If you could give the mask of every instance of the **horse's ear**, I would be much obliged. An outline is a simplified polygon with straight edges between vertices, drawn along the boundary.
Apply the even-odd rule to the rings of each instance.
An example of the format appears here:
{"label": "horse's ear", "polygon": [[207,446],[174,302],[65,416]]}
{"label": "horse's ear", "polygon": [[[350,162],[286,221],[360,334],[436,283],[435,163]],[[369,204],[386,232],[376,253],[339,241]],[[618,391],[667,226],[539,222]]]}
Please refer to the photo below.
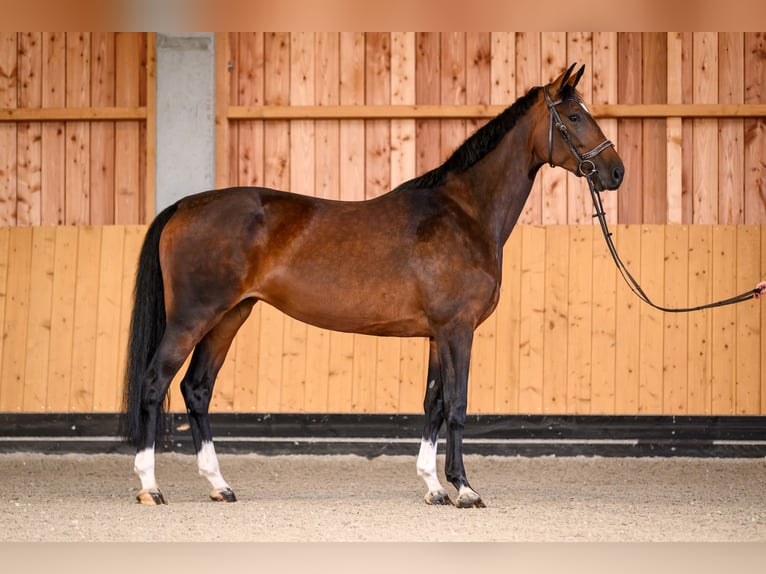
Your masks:
{"label": "horse's ear", "polygon": [[577,72],[571,84],[572,88],[576,88],[576,87],[584,73],[585,69],[585,65],[583,64]]}
{"label": "horse's ear", "polygon": [[558,93],[569,81],[576,64],[572,64],[569,68],[562,73],[550,83],[553,93]]}

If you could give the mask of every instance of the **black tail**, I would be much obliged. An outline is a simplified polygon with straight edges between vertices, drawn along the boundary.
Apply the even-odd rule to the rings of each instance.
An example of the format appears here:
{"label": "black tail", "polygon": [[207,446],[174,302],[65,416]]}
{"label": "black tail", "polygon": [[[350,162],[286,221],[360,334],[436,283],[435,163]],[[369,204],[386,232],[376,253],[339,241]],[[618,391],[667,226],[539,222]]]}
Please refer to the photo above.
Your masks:
{"label": "black tail", "polygon": [[[175,212],[177,207],[175,203],[164,210],[154,219],[146,234],[139,258],[134,294],[134,304],[131,321],[126,366],[124,393],[124,412],[121,431],[125,439],[134,447],[142,447],[144,440],[144,429],[141,402],[147,367],[153,356],[164,333],[166,320],[162,277],[159,258],[159,242],[161,234],[168,221]],[[161,412],[157,422],[161,424],[164,419]]]}

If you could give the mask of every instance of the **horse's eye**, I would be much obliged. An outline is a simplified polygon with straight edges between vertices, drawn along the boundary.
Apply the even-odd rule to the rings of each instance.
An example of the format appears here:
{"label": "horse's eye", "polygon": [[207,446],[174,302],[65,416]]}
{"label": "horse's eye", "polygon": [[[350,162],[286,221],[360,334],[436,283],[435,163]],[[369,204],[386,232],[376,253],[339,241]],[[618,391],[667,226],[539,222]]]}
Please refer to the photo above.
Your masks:
{"label": "horse's eye", "polygon": [[579,121],[580,120],[580,116],[577,114],[573,114],[569,116],[568,117],[569,121],[573,123],[575,123]]}

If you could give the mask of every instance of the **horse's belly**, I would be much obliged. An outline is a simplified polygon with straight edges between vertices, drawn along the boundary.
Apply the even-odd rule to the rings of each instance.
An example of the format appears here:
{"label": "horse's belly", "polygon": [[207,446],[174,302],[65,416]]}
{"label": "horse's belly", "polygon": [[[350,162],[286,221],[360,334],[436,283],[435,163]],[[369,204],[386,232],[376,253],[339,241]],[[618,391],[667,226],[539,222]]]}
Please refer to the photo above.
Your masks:
{"label": "horse's belly", "polygon": [[380,336],[430,336],[429,321],[413,296],[405,292],[375,288],[365,288],[359,284],[346,290],[337,285],[331,285],[314,282],[296,282],[274,285],[266,292],[259,294],[260,298],[290,316],[318,327],[332,330]]}

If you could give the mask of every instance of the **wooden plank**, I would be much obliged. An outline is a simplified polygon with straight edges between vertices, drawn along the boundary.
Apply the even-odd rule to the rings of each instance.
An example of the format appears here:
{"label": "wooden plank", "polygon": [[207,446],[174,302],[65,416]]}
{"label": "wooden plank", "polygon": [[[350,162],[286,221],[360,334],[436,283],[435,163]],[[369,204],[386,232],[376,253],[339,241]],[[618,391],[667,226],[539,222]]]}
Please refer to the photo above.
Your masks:
{"label": "wooden plank", "polygon": [[51,333],[51,308],[55,247],[55,227],[37,227],[32,230],[31,260],[29,272],[29,308],[26,344],[26,361],[23,385],[23,403],[22,407],[24,412],[41,412],[46,410],[46,402],[48,363]]}
{"label": "wooden plank", "polygon": [[[7,304],[7,285],[9,257],[10,227],[0,227],[0,362],[4,354],[4,349],[6,338],[6,334],[5,321]],[[2,404],[2,396],[4,393],[3,386],[4,388],[3,380],[5,379],[0,378],[0,404]],[[0,363],[0,375],[2,366]]]}
{"label": "wooden plank", "polygon": [[546,231],[544,227],[536,226],[524,226],[520,228],[522,233],[521,276],[521,310],[519,349],[519,388],[518,409],[520,413],[541,413],[543,404],[543,365],[545,290],[545,265]]}
{"label": "wooden plank", "polygon": [[[645,304],[641,304],[639,315],[639,343],[640,347],[639,392],[638,413],[663,414],[663,313]],[[664,258],[664,228],[656,225],[642,225],[641,229],[640,264],[640,284],[651,300],[658,304],[664,303],[664,266],[659,264]]]}
{"label": "wooden plank", "polygon": [[[285,319],[281,407],[288,411],[296,412],[305,410],[307,376],[307,325],[292,319]],[[304,195],[314,195],[315,164],[314,160],[315,138],[314,123],[310,120],[296,120],[290,122],[290,191]],[[290,36],[290,102],[297,104],[314,104],[315,89],[314,34],[307,32],[293,32]]]}
{"label": "wooden plank", "polygon": [[[718,145],[720,157],[718,192],[719,196],[718,221],[724,224],[738,224],[744,222],[744,125],[742,119],[723,119],[718,121],[719,133]],[[718,99],[720,103],[742,103],[744,99],[744,34],[740,32],[722,32],[718,34],[719,64],[719,76]]]}
{"label": "wooden plank", "polygon": [[[670,224],[678,224],[682,222],[682,164],[683,160],[682,149],[682,118],[668,118],[666,125],[666,183],[667,209],[666,222]],[[678,104],[682,102],[682,34],[677,32],[668,32],[667,39],[667,102],[671,104]]]}
{"label": "wooden plank", "polygon": [[[494,401],[495,411],[503,413],[517,412],[520,386],[519,375],[519,352],[521,293],[521,228],[517,228],[504,247],[503,277],[499,302],[495,313],[496,319],[495,393]],[[490,36],[490,102],[503,109],[512,104],[516,98],[515,32],[493,32]]]}
{"label": "wooden plank", "polygon": [[140,251],[146,233],[147,225],[124,225],[124,244],[122,257],[121,286],[122,294],[119,317],[118,370],[118,376],[114,399],[115,404],[122,405],[123,397],[124,377],[131,317],[133,307],[135,279]]}
{"label": "wooden plank", "polygon": [[592,358],[590,414],[615,414],[615,388],[621,382],[616,379],[616,357],[617,353],[616,336],[616,323],[617,317],[616,308],[617,272],[604,241],[599,232],[594,231],[592,262],[593,299],[591,345]]}
{"label": "wooden plank", "polygon": [[[615,383],[614,414],[619,415],[639,412],[640,341],[637,327],[640,323],[641,302],[622,280],[617,282],[616,301],[616,347],[619,351],[615,359]],[[619,225],[614,228],[616,248],[626,266],[640,283],[641,281],[641,242],[641,227],[636,225]]]}
{"label": "wooden plank", "polygon": [[[497,377],[497,343],[498,313],[494,312],[475,332],[470,372],[468,412],[483,413],[495,412],[495,404]],[[465,73],[462,86],[457,86],[465,92],[465,103],[489,104],[491,98],[490,37],[489,33],[478,33],[466,32],[464,41],[465,47],[464,59]],[[465,121],[464,137],[468,137],[476,131],[480,125],[476,120]],[[459,63],[460,54],[455,55],[459,57],[455,63]],[[454,101],[460,101],[457,94]]]}
{"label": "wooden plank", "polygon": [[[425,339],[415,338],[407,338],[400,341],[399,403],[397,413],[416,413],[422,410],[423,397],[427,374],[428,356],[428,345]],[[415,82],[416,36],[414,32],[391,32],[391,104],[414,104],[416,100]],[[392,188],[416,176],[416,129],[414,119],[391,120],[391,174],[390,179]]]}
{"label": "wooden plank", "polygon": [[[667,222],[667,158],[665,146],[657,145],[667,134],[666,121],[662,119],[644,119],[642,132],[643,142],[643,222],[649,224],[659,224]],[[642,101],[649,104],[666,103],[667,99],[667,32],[644,32],[643,37]]]}
{"label": "wooden plank", "polygon": [[[283,315],[271,306],[263,305],[261,311],[257,398],[258,411],[277,412],[281,409],[281,392],[283,361],[285,324],[286,320]],[[286,33],[266,33],[264,37],[264,104],[288,104],[290,95],[290,35]],[[284,121],[268,122],[264,127],[264,182],[266,186],[278,189],[290,189],[290,144],[289,123]]]}
{"label": "wooden plank", "polygon": [[[566,224],[568,216],[567,178],[565,170],[558,168],[552,168],[546,163],[539,172],[538,178],[540,182],[542,193],[541,222],[545,224]],[[542,32],[541,37],[541,83],[547,83],[554,79],[567,67],[566,32]]]}
{"label": "wooden plank", "polygon": [[[435,32],[416,33],[416,101],[418,105],[431,104],[438,104],[440,100],[440,57],[441,45],[439,33]],[[422,174],[440,165],[442,161],[440,141],[440,122],[436,120],[417,120],[416,125],[416,173]]]}
{"label": "wooden plank", "polygon": [[[763,414],[760,408],[761,396],[761,380],[763,376],[763,370],[760,340],[764,338],[764,333],[761,329],[761,317],[764,313],[761,301],[755,300],[736,306],[735,313],[736,328],[735,401],[735,414]],[[738,225],[736,229],[736,294],[750,289],[762,279],[766,268],[761,268],[761,231],[765,226]]]}
{"label": "wooden plank", "polygon": [[[761,365],[760,390],[760,414],[766,414],[766,379],[763,375],[766,371],[766,335],[766,312],[761,306],[760,313],[760,361]],[[766,273],[766,227],[761,226],[760,273],[760,278],[763,278]]]}
{"label": "wooden plank", "polygon": [[[540,73],[541,69],[540,58],[540,34],[535,32],[516,32],[516,93],[520,95],[525,94],[531,87],[541,85]],[[542,182],[540,178],[536,178],[518,221],[521,224],[538,224],[542,222]]]}
{"label": "wooden plank", "polygon": [[[365,123],[366,153],[365,165],[366,179],[365,198],[369,199],[383,194],[390,190],[390,125],[388,121],[382,120],[370,120]],[[367,33],[365,37],[365,103],[374,105],[389,104],[391,91],[390,84],[390,33]]]}
{"label": "wooden plank", "polygon": [[[238,89],[229,96],[242,105],[264,105],[264,34],[260,32],[237,34],[238,42],[236,64],[236,73]],[[230,129],[237,137],[237,161],[236,184],[244,186],[262,186],[264,181],[264,122],[257,120],[236,122]]]}
{"label": "wooden plank", "polygon": [[[119,160],[115,165],[115,222],[122,224],[138,223],[140,219],[140,167],[139,123],[134,121],[118,121],[115,125],[115,153]],[[136,33],[127,33],[117,32],[115,40],[115,81],[116,89],[115,102],[117,106],[133,107],[139,105],[140,61],[140,35]]]}
{"label": "wooden plank", "polygon": [[94,305],[93,299],[99,288],[99,270],[101,254],[101,227],[83,226],[79,228],[77,251],[77,264],[74,300],[73,345],[72,351],[70,387],[70,410],[78,412],[88,412],[93,410],[94,386],[94,370],[97,335],[97,305]]}
{"label": "wooden plank", "polygon": [[[67,122],[65,129],[66,138],[65,145],[66,160],[65,169],[65,224],[70,225],[86,225],[90,223],[90,195],[91,191],[89,166],[90,160],[90,138],[89,125],[85,122]],[[90,59],[90,34],[82,32],[68,32],[66,36],[66,106],[88,107],[90,103],[90,84],[91,80]]]}
{"label": "wooden plank", "polygon": [[[693,210],[694,162],[693,163],[694,149],[693,139],[694,133],[694,126],[691,120],[683,119],[682,124],[682,147],[681,151],[682,159],[681,172],[682,186],[681,209],[681,223],[688,224],[693,223]],[[693,33],[684,31],[681,35],[681,99],[684,104],[692,104],[694,97],[693,70]]]}
{"label": "wooden plank", "polygon": [[[618,67],[617,32],[594,32],[592,41],[593,47],[593,73],[592,106],[607,106],[616,104],[618,97]],[[619,211],[618,204],[621,193],[602,193],[602,200],[608,223],[616,225]],[[614,118],[599,118],[599,125],[607,138],[615,144],[618,140],[618,121]]]}
{"label": "wooden plank", "polygon": [[[16,225],[17,213],[16,205],[17,199],[17,126],[13,124],[1,124],[0,129],[0,225]],[[16,108],[18,101],[17,32],[1,32],[0,37],[0,108]]]}
{"label": "wooden plank", "polygon": [[[712,363],[711,376],[712,394],[711,413],[716,414],[735,414],[736,394],[736,317],[737,311],[731,305],[712,310],[712,336],[711,347]],[[713,227],[712,292],[712,300],[720,300],[737,293],[737,234],[735,225],[718,225]]]}
{"label": "wooden plank", "polygon": [[[398,119],[436,120],[453,119],[480,120],[492,119],[509,106],[504,104],[406,104],[350,105],[340,104],[336,105],[267,105],[263,106],[241,105],[229,105],[226,116],[230,120],[301,120]],[[595,119],[689,118],[757,118],[766,115],[766,104],[694,104],[690,103],[672,104],[589,104],[589,109]],[[145,107],[139,107],[36,110],[32,109],[0,110],[0,122],[19,121],[51,121],[63,119],[72,120],[84,119],[88,120],[145,119],[148,113]]]}
{"label": "wooden plank", "polygon": [[[83,107],[64,107],[52,106],[42,108],[36,107],[0,108],[0,123],[37,122],[42,123],[76,121],[96,122],[120,120],[130,120],[134,121],[147,120],[148,110],[146,106],[118,107],[97,107],[93,106]],[[758,115],[759,106],[735,106],[738,115],[743,115],[743,110],[753,112],[745,115]],[[59,89],[66,84],[63,80]],[[279,115],[287,112],[275,112]],[[43,46],[47,44],[44,37]],[[719,115],[707,113],[702,115]],[[271,111],[267,111],[266,115],[270,115]],[[471,110],[465,110],[471,115]],[[258,115],[264,115],[261,111]]]}
{"label": "wooden plank", "polygon": [[497,317],[496,358],[495,413],[511,413],[518,412],[518,402],[520,382],[519,377],[520,324],[521,320],[521,265],[522,261],[521,228],[511,234],[504,248],[503,276],[500,297],[496,311]]}
{"label": "wooden plank", "polygon": [[492,32],[491,37],[491,59],[490,63],[491,85],[491,102],[497,106],[504,108],[509,106],[517,99],[516,88],[516,45],[515,32]]}
{"label": "wooden plank", "polygon": [[[684,313],[670,313],[663,316],[664,331],[663,336],[663,404],[662,413],[667,414],[687,414],[687,397],[688,359],[687,348],[689,315]],[[673,308],[688,307],[689,261],[689,227],[682,225],[669,225],[665,228],[664,271],[664,301],[666,306]]]}
{"label": "wooden plank", "polygon": [[3,335],[4,339],[2,363],[0,367],[0,411],[20,412],[23,408],[24,389],[26,382],[25,373],[31,284],[30,269],[32,258],[32,247],[33,231],[31,227],[23,227],[12,230],[9,235],[5,318]]}
{"label": "wooden plank", "polygon": [[[466,59],[465,32],[442,32],[440,39],[441,44],[440,57],[440,100],[442,104],[466,104]],[[440,139],[440,161],[444,161],[466,140],[466,123],[464,119],[441,120],[440,125],[441,134]]]}
{"label": "wooden plank", "polygon": [[[339,151],[340,125],[339,120],[320,120],[315,122],[316,154],[315,195],[330,199],[340,199],[340,155]],[[340,37],[338,33],[326,32],[319,32],[316,36],[316,75],[322,80],[316,83],[316,104],[321,105],[338,105],[340,100]]]}
{"label": "wooden plank", "polygon": [[[590,105],[592,101],[592,83],[593,68],[592,64],[593,50],[593,36],[591,32],[567,32],[567,59],[571,62],[577,62],[585,65],[585,70],[578,84],[577,89],[582,95],[585,102]],[[579,178],[568,171],[566,176],[567,184],[568,224],[579,224],[592,223],[593,206],[587,182],[584,178]]]}
{"label": "wooden plank", "polygon": [[[331,332],[309,326],[307,334],[306,360],[307,368],[307,379],[305,409],[310,412],[326,412],[328,403],[331,342]],[[322,197],[338,199],[340,182],[339,171],[339,122],[334,120],[315,121],[315,169],[313,194]],[[335,104],[339,103],[340,77],[340,50],[338,33],[318,32],[315,37],[315,77],[322,79],[315,82],[314,100],[319,104]]]}
{"label": "wooden plank", "polygon": [[[689,315],[688,356],[688,384],[687,406],[689,415],[702,415],[711,413],[711,396],[712,324],[710,311],[694,312]],[[713,279],[712,266],[712,226],[693,225],[689,227],[689,305],[694,306],[712,301],[712,283]]]}
{"label": "wooden plank", "polygon": [[[41,124],[37,122],[24,122],[17,125],[17,149],[18,156],[17,177],[17,225],[41,225],[41,173],[42,167]],[[19,33],[19,54],[18,59],[19,73],[21,80],[18,87],[18,105],[25,107],[30,106],[39,108],[42,104],[42,34],[35,32]]]}
{"label": "wooden plank", "polygon": [[[362,349],[364,360],[374,362],[372,367],[363,366],[357,370],[355,350],[355,373],[360,377],[354,382],[360,392],[354,395],[360,398],[364,397],[360,406],[364,412],[390,412],[399,406],[399,365],[401,350],[400,340],[392,338],[373,339],[365,337],[357,339],[355,349]],[[366,149],[365,169],[366,175],[365,198],[378,197],[391,189],[390,122],[383,120],[370,120],[365,125]],[[371,104],[390,104],[391,94],[391,33],[381,33],[366,33],[365,38],[365,102]],[[374,377],[368,382],[364,380],[363,374]],[[364,403],[372,398],[370,405]]]}
{"label": "wooden plank", "polygon": [[[745,153],[744,157],[745,191],[744,203],[745,223],[760,224],[766,221],[766,118],[746,119],[744,125]],[[747,64],[744,71],[745,82],[744,99],[746,104],[766,103],[766,62],[760,55],[766,52],[766,34],[747,32],[745,36],[745,57]]]}
{"label": "wooden plank", "polygon": [[56,227],[55,232],[55,254],[52,281],[52,300],[50,304],[50,319],[49,323],[50,337],[48,360],[45,365],[47,382],[44,403],[46,410],[56,412],[68,411],[70,404],[70,383],[72,368],[73,331],[74,319],[74,300],[76,285],[77,253],[77,245],[78,227]]}
{"label": "wooden plank", "polygon": [[[491,80],[491,37],[489,33],[466,32],[466,103],[490,105],[492,93]],[[466,137],[470,136],[487,122],[482,119],[467,119],[466,124]]]}
{"label": "wooden plank", "polygon": [[558,414],[568,412],[571,406],[568,400],[567,384],[568,378],[568,363],[562,356],[562,350],[568,348],[569,296],[569,285],[572,272],[570,264],[570,230],[575,231],[568,225],[551,225],[546,228],[544,325],[545,324],[543,359],[543,413]]}
{"label": "wooden plank", "polygon": [[[339,167],[340,187],[340,198],[348,200],[360,200],[364,198],[365,179],[365,133],[364,122],[360,120],[346,120],[341,123],[339,137],[340,163]],[[330,344],[331,352],[329,362],[328,387],[328,410],[332,412],[351,412],[353,400],[354,370],[354,335],[334,332],[330,336]],[[360,105],[364,103],[365,46],[364,33],[340,33],[340,61],[344,63],[340,68],[339,100],[341,104]]]}
{"label": "wooden plank", "polygon": [[567,326],[568,331],[567,342],[567,413],[590,413],[591,395],[592,347],[592,328],[593,272],[593,225],[578,225],[570,227],[569,284],[566,292],[568,297]]}
{"label": "wooden plank", "polygon": [[125,241],[125,226],[103,226],[100,230],[101,236],[101,248],[98,266],[98,293],[96,321],[96,334],[93,373],[94,382],[93,389],[93,410],[97,412],[115,412],[121,409],[118,390],[122,388],[123,374],[119,359],[120,353],[121,325],[120,321],[123,298],[129,297],[130,292],[123,291],[123,276]]}
{"label": "wooden plank", "polygon": [[[643,190],[642,151],[643,141],[641,120],[629,119],[621,119],[618,123],[618,133],[617,148],[625,166],[625,176],[620,189],[620,197],[618,219],[619,223],[632,224],[643,222]],[[642,34],[630,32],[618,34],[618,58],[620,73],[618,77],[618,99],[621,104],[635,104],[641,101],[642,70]]]}
{"label": "wooden plank", "polygon": [[214,39],[215,43],[215,134],[216,142],[215,157],[215,188],[224,188],[232,185],[232,178],[234,174],[230,172],[230,153],[229,147],[230,129],[229,120],[227,116],[227,109],[231,98],[230,89],[232,73],[228,66],[232,61],[232,49],[229,33],[217,32]]}
{"label": "wooden plank", "polygon": [[[693,124],[694,129],[693,200],[693,223],[706,223],[710,224],[718,222],[718,167],[719,163],[718,150],[718,121],[713,119],[694,119]],[[694,32],[693,36],[694,96],[694,103],[716,103],[718,96],[718,62],[717,33]]]}
{"label": "wooden plank", "polygon": [[[61,225],[65,222],[64,211],[65,194],[63,185],[65,170],[65,137],[64,122],[47,122],[42,125],[42,141],[41,206],[41,225]],[[42,104],[44,108],[53,107],[61,108],[65,105],[66,65],[66,52],[65,33],[61,32],[43,33]]]}
{"label": "wooden plank", "polygon": [[[236,358],[234,372],[233,411],[238,412],[247,412],[256,411],[258,407],[257,395],[260,358],[259,347],[261,323],[261,316],[264,305],[256,304],[249,318],[240,329],[232,344]],[[235,34],[229,41],[233,52],[233,42],[237,41],[236,54],[236,78],[231,81],[238,88],[230,90],[229,97],[241,105],[262,105],[264,101],[264,32],[244,33]],[[238,185],[253,186],[264,185],[264,124],[261,120],[235,123],[230,129],[237,139],[237,170],[234,176]]]}
{"label": "wooden plank", "polygon": [[156,214],[156,128],[157,106],[156,98],[157,92],[157,82],[156,65],[157,61],[156,48],[157,43],[156,32],[148,32],[145,37],[146,51],[146,86],[145,90],[146,110],[146,118],[143,135],[145,154],[144,196],[143,207],[139,222],[145,223],[151,221]]}
{"label": "wooden plank", "polygon": [[[90,159],[91,203],[91,222],[96,225],[114,224],[114,171],[115,167],[114,122],[95,122],[90,124],[91,155]],[[115,102],[115,46],[114,33],[94,33],[91,39],[91,62],[92,66],[90,103],[95,106],[113,106]]]}

